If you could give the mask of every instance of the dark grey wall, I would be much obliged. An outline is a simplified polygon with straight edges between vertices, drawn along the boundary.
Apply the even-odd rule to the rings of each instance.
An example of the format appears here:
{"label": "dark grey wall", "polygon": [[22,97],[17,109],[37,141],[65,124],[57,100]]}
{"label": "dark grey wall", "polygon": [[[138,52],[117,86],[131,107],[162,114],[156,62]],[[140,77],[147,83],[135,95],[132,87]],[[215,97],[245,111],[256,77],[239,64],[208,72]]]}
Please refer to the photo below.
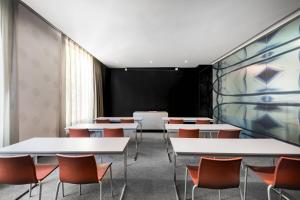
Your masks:
{"label": "dark grey wall", "polygon": [[[106,68],[104,74],[105,114],[107,116],[131,116],[134,111],[147,111],[151,110],[162,111],[167,111],[170,116],[211,116],[212,103],[211,101],[212,91],[211,87],[212,81],[212,66],[201,66],[196,68],[187,68],[176,71],[172,68],[132,68],[127,71],[123,69],[112,69]],[[206,104],[203,107],[202,103]]]}

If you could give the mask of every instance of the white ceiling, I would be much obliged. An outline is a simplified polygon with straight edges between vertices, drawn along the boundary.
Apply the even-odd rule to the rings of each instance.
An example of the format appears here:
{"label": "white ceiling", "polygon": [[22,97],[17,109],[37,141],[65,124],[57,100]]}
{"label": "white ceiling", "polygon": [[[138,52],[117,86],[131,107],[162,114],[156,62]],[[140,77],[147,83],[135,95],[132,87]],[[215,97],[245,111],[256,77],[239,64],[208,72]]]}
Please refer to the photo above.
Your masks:
{"label": "white ceiling", "polygon": [[29,6],[51,23],[105,64],[111,67],[192,67],[202,64],[210,64],[215,60],[295,10],[300,7],[300,0],[22,0]]}

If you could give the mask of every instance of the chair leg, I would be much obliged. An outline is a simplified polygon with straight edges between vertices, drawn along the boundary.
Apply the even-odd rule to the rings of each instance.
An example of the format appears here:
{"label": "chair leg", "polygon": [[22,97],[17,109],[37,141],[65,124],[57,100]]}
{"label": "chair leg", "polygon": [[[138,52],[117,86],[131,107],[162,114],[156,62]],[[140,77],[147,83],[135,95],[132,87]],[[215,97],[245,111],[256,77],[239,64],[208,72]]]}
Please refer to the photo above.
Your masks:
{"label": "chair leg", "polygon": [[194,192],[195,194],[195,190],[197,186],[195,185],[194,184],[192,191],[192,200],[196,199],[195,198],[194,196],[195,196]]}
{"label": "chair leg", "polygon": [[184,200],[186,200],[187,192],[187,183],[188,173],[188,169],[186,166],[185,177],[185,181],[184,194]]}
{"label": "chair leg", "polygon": [[39,200],[41,200],[42,190],[42,182],[40,180],[38,184],[39,186]]}
{"label": "chair leg", "polygon": [[60,180],[57,184],[56,195],[55,196],[55,200],[57,200],[59,191],[59,188],[61,183]]}
{"label": "chair leg", "polygon": [[29,184],[29,199],[32,195],[32,184]]}
{"label": "chair leg", "polygon": [[248,170],[248,168],[249,167],[245,166],[245,173],[244,177],[245,175],[244,180],[244,200],[246,200],[247,185]]}
{"label": "chair leg", "polygon": [[244,200],[241,187],[239,185],[239,191],[241,199],[242,200]]}
{"label": "chair leg", "polygon": [[219,198],[219,200],[221,200],[221,190],[218,190]]}
{"label": "chair leg", "polygon": [[79,185],[80,197],[82,194],[82,188],[80,183]]}
{"label": "chair leg", "polygon": [[282,190],[280,188],[279,193],[280,200],[282,200]]}
{"label": "chair leg", "polygon": [[269,185],[267,190],[268,196],[268,200],[271,200],[271,193],[272,185]]}
{"label": "chair leg", "polygon": [[110,178],[111,192],[111,197],[113,197],[113,187],[112,174],[112,166],[110,166]]}
{"label": "chair leg", "polygon": [[65,197],[64,187],[64,183],[60,183],[62,184],[62,196]]}
{"label": "chair leg", "polygon": [[100,190],[100,200],[102,200],[102,182],[100,180],[99,184]]}

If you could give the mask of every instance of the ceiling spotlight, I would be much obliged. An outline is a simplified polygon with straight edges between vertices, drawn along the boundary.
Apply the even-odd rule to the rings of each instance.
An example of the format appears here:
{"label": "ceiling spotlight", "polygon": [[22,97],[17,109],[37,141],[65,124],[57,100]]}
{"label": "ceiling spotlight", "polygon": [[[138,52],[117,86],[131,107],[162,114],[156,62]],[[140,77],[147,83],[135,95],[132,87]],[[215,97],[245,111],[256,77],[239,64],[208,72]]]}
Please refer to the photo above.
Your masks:
{"label": "ceiling spotlight", "polygon": [[178,71],[178,67],[177,68],[176,66],[175,71]]}
{"label": "ceiling spotlight", "polygon": [[185,60],[184,63],[188,63],[188,60]]}
{"label": "ceiling spotlight", "polygon": [[123,69],[126,71],[129,69],[125,68]]}
{"label": "ceiling spotlight", "polygon": [[149,63],[152,64],[152,60],[150,60]]}

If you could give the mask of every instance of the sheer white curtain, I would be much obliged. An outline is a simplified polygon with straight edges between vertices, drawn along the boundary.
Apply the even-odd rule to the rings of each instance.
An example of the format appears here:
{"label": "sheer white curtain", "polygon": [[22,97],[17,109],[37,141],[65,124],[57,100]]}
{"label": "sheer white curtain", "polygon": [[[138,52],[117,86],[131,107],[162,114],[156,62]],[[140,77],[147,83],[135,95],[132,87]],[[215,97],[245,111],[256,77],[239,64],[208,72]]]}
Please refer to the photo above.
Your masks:
{"label": "sheer white curtain", "polygon": [[66,102],[65,106],[66,114],[66,126],[70,125],[83,122],[92,122],[95,116],[94,113],[95,98],[94,85],[94,76],[93,57],[87,52],[70,39],[66,37],[64,38],[65,58],[65,77],[66,79],[65,84]]}
{"label": "sheer white curtain", "polygon": [[1,22],[0,31],[0,147],[7,145],[10,143],[10,101],[10,81],[12,65],[12,42],[13,34],[12,29],[13,31],[13,4],[11,0],[0,0],[0,24]]}

